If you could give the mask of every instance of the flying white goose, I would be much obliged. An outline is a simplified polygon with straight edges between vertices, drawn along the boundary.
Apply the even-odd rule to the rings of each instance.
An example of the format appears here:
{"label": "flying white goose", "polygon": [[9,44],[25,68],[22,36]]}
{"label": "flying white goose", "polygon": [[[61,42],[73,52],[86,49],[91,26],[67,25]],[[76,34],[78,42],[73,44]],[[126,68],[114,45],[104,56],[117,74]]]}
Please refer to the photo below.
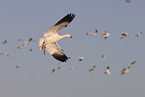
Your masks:
{"label": "flying white goose", "polygon": [[105,30],[102,35],[105,39],[109,38],[107,37],[110,36],[110,33],[107,33]]}
{"label": "flying white goose", "polygon": [[63,66],[61,65],[65,65],[61,63],[58,65],[58,69],[59,69]]}
{"label": "flying white goose", "polygon": [[21,67],[21,64],[17,64],[16,67],[17,68]]}
{"label": "flying white goose", "polygon": [[121,39],[122,39],[128,35],[128,33],[126,32],[122,32],[121,35]]}
{"label": "flying white goose", "polygon": [[89,34],[97,35],[98,31],[97,29],[93,32],[87,32],[86,35],[91,35]]}
{"label": "flying white goose", "polygon": [[85,58],[83,56],[79,56],[79,62],[83,60]]}
{"label": "flying white goose", "polygon": [[93,72],[96,66],[94,65],[89,71],[89,72]]}
{"label": "flying white goose", "polygon": [[4,42],[1,43],[6,45],[7,44],[8,44],[7,40],[6,39]]}
{"label": "flying white goose", "polygon": [[7,53],[0,53],[0,55],[8,56],[9,58],[9,54]]}
{"label": "flying white goose", "polygon": [[105,74],[109,74],[110,75],[111,74],[109,66],[108,66],[105,72],[103,73]]}
{"label": "flying white goose", "polygon": [[126,74],[129,72],[129,68],[131,67],[126,67],[128,68],[123,68],[122,72],[121,70],[121,75]]}
{"label": "flying white goose", "polygon": [[69,58],[63,53],[63,51],[57,43],[57,41],[65,37],[70,38],[72,38],[72,36],[68,34],[67,34],[60,36],[58,33],[59,30],[65,27],[67,27],[68,24],[74,19],[75,15],[71,13],[69,14],[68,14],[55,24],[55,25],[50,28],[45,32],[44,33],[44,38],[41,37],[39,41],[39,46],[40,50],[44,50],[44,54],[45,54],[45,50],[46,50],[56,59],[62,62],[66,62]]}
{"label": "flying white goose", "polygon": [[142,32],[140,32],[136,35],[134,36],[141,37]]}
{"label": "flying white goose", "polygon": [[134,62],[130,62],[132,63],[128,66],[130,67],[134,67],[134,65],[136,62],[137,61],[132,61]]}

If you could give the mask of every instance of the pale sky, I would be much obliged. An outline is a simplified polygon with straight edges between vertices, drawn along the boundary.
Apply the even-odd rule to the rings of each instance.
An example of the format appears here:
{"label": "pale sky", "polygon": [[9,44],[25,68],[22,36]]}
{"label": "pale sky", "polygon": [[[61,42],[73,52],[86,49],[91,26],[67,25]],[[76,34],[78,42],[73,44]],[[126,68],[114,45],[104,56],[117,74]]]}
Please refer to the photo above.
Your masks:
{"label": "pale sky", "polygon": [[[144,70],[145,66],[144,62],[145,56],[145,47],[144,43],[145,39],[145,0],[132,0],[129,4],[124,0],[54,0],[0,0],[0,53],[8,53],[10,57],[0,55],[0,97],[107,97],[144,97],[145,83]],[[57,69],[59,61],[54,59],[49,53],[43,54],[43,51],[40,51],[38,46],[39,38],[42,37],[44,32],[62,18],[69,13],[74,13],[76,16],[72,22],[65,28],[64,28],[58,32],[62,35],[68,33],[73,36],[73,39],[65,38],[59,41],[58,43],[63,50],[66,55],[70,57],[70,58],[60,69],[53,73],[52,72],[53,68]],[[27,40],[32,37],[36,42],[30,43],[25,47],[18,49],[16,48],[23,42],[17,41],[19,39]],[[120,75],[122,69],[127,67],[132,61],[136,61],[135,67],[129,69],[129,73],[124,75]],[[104,30],[111,34],[106,40],[101,35]],[[105,71],[107,66],[110,66],[111,75],[106,75],[102,72]],[[98,31],[98,35],[86,35],[86,32],[93,32],[96,28]],[[127,37],[120,39],[122,31],[128,33]],[[93,65],[97,65],[93,72],[87,72]],[[78,56],[84,56],[84,61],[79,62]],[[138,32],[142,32],[142,37],[134,37]],[[5,40],[9,41],[7,45],[1,44]],[[16,64],[21,64],[21,68],[16,68]],[[75,69],[72,71],[68,70],[69,67],[73,67]],[[106,58],[101,58],[102,54],[106,54]],[[29,52],[29,49],[34,49],[34,52]]]}

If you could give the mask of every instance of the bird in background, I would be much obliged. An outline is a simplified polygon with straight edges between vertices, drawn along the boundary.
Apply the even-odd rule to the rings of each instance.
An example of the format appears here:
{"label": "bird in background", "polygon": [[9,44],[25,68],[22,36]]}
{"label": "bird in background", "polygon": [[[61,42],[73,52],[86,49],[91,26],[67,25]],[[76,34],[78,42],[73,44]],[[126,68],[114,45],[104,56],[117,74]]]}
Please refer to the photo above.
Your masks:
{"label": "bird in background", "polygon": [[111,34],[106,32],[108,31],[104,31],[102,34],[102,35],[106,40],[110,35]]}
{"label": "bird in background", "polygon": [[139,33],[134,36],[138,37],[141,37],[142,32],[138,32]]}
{"label": "bird in background", "polygon": [[129,72],[129,67],[130,69],[129,65],[127,68],[123,68],[122,72],[121,70],[121,75],[126,74]]}
{"label": "bird in background", "polygon": [[122,39],[128,35],[128,33],[126,32],[122,32],[121,35],[121,39]]}
{"label": "bird in background", "polygon": [[87,32],[86,35],[91,35],[89,34],[97,35],[98,31],[97,29],[93,32]]}
{"label": "bird in background", "polygon": [[4,42],[1,43],[7,45],[8,43],[6,39]]}
{"label": "bird in background", "polygon": [[111,75],[109,74],[111,74],[109,66],[108,66],[105,72],[103,73],[105,74]]}
{"label": "bird in background", "polygon": [[136,62],[137,61],[132,61],[134,62],[130,62],[132,63],[128,66],[130,67],[134,67],[134,65]]}
{"label": "bird in background", "polygon": [[105,58],[106,58],[106,55],[104,54],[100,57]]}
{"label": "bird in background", "polygon": [[21,64],[19,64],[15,66],[17,67],[15,68],[20,68],[21,66]]}
{"label": "bird in background", "polygon": [[83,56],[79,56],[79,62],[83,60],[85,58]]}
{"label": "bird in background", "polygon": [[10,57],[8,53],[0,53],[0,55],[2,55]]}
{"label": "bird in background", "polygon": [[34,52],[34,49],[29,49],[30,52]]}
{"label": "bird in background", "polygon": [[59,69],[63,66],[61,65],[65,65],[63,63],[59,63],[58,68]]}
{"label": "bird in background", "polygon": [[70,70],[74,70],[74,68],[72,67],[67,68]]}
{"label": "bird in background", "polygon": [[52,69],[52,73],[54,73],[56,70],[57,69]]}
{"label": "bird in background", "polygon": [[89,72],[93,72],[96,66],[94,65],[89,71]]}
{"label": "bird in background", "polygon": [[132,1],[130,0],[124,0],[128,3]]}
{"label": "bird in background", "polygon": [[60,36],[58,33],[59,30],[65,27],[67,27],[68,24],[73,20],[76,15],[75,15],[71,13],[69,14],[68,14],[59,21],[53,26],[46,31],[43,36],[45,37],[43,39],[42,36],[39,40],[39,46],[40,50],[44,50],[43,52],[45,55],[45,50],[51,54],[55,59],[61,61],[61,62],[65,62],[70,58],[66,56],[59,45],[58,46],[57,41],[65,37],[68,38],[72,38],[72,36],[68,34],[67,34]]}

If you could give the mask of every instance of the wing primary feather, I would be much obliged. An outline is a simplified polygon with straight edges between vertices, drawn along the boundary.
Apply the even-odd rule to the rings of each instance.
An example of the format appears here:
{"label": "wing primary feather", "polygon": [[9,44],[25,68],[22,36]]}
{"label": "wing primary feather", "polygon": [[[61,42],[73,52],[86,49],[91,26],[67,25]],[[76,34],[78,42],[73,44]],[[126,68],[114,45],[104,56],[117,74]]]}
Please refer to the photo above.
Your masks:
{"label": "wing primary feather", "polygon": [[[58,25],[64,22],[68,22],[69,23],[73,20],[76,15],[75,15],[71,13],[69,14],[68,14],[55,24],[56,25]],[[66,26],[67,26],[67,25],[66,24]]]}
{"label": "wing primary feather", "polygon": [[64,54],[63,55],[59,54],[56,52],[53,54],[52,55],[53,57],[58,60],[62,62],[66,62],[69,58]]}

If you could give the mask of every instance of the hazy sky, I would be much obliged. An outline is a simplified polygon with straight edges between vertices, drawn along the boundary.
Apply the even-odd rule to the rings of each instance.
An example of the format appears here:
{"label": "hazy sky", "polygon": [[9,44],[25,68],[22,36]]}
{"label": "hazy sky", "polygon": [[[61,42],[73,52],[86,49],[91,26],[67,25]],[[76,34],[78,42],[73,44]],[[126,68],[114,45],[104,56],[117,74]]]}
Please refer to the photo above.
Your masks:
{"label": "hazy sky", "polygon": [[[145,78],[144,76],[145,72],[144,70],[145,66],[144,62],[145,56],[145,44],[144,46],[145,38],[145,0],[133,0],[129,3],[125,2],[125,0],[55,0],[0,0],[0,43],[7,39],[8,43],[7,45],[0,44],[0,53],[8,53],[10,57],[0,55],[0,97],[107,97],[145,97]],[[60,62],[54,59],[49,53],[43,54],[43,51],[40,51],[38,45],[39,38],[42,37],[44,32],[62,18],[69,13],[73,13],[77,15],[72,22],[65,28],[59,31],[59,34],[63,35],[68,33],[74,37],[71,39],[67,38],[61,39],[58,43],[63,49],[66,55],[71,58],[64,64],[61,69],[53,73],[51,72],[53,68],[57,69],[58,65]],[[36,42],[30,43],[25,47],[18,49],[16,48],[23,42],[17,41],[19,39],[27,40],[32,37]],[[128,66],[132,61],[136,61],[134,68],[130,68],[129,73],[124,75],[120,75],[120,71]],[[101,35],[103,31],[108,31],[111,35],[105,40]],[[107,75],[103,74],[103,72],[109,65],[112,75]],[[86,32],[92,32],[97,29],[99,35],[86,35]],[[122,39],[121,39],[121,32],[127,32],[128,36]],[[89,69],[96,64],[95,72],[88,72]],[[139,32],[143,32],[142,37],[134,37]],[[84,60],[80,62],[78,60],[78,56],[84,56]],[[16,68],[16,64],[21,64],[21,68]],[[100,55],[105,54],[107,57],[103,59]],[[68,70],[69,67],[73,67],[75,69],[72,71]],[[30,48],[34,49],[34,52],[29,52]]]}

